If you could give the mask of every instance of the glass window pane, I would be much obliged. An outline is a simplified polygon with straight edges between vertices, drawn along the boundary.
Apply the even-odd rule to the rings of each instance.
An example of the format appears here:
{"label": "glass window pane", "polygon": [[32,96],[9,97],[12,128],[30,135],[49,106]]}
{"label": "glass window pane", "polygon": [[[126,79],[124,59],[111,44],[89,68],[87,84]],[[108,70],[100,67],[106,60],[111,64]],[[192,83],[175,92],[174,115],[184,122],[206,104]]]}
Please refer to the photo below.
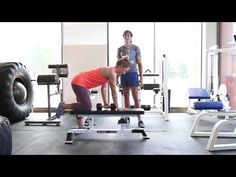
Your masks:
{"label": "glass window pane", "polygon": [[[38,74],[51,73],[50,69],[48,69],[48,64],[54,64],[61,63],[61,23],[39,23],[33,22],[29,23],[17,22],[6,23],[2,22],[0,25],[0,46],[1,50],[0,55],[0,62],[6,62],[10,61],[15,62],[21,62],[26,66],[30,73],[32,79],[37,79]],[[33,82],[34,90],[34,101],[33,103],[34,107],[47,107],[47,88],[43,86],[38,86],[36,82]],[[52,106],[57,106],[60,97],[56,96],[51,97]],[[54,90],[53,86],[51,90]]]}
{"label": "glass window pane", "polygon": [[168,59],[169,63],[168,88],[171,89],[171,107],[185,107],[188,105],[187,88],[192,87],[200,87],[200,77],[201,51],[201,23],[163,23],[159,22],[155,24],[156,42],[156,58],[158,59],[162,58],[163,54],[166,54],[166,58]]}

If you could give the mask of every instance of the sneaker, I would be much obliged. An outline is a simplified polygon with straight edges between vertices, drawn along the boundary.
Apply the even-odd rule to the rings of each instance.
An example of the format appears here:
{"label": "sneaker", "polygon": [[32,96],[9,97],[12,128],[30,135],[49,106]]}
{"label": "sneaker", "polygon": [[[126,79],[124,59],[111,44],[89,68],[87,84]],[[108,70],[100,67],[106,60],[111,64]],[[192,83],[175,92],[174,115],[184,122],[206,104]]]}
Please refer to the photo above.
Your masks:
{"label": "sneaker", "polygon": [[138,123],[138,127],[140,128],[144,128],[145,126],[143,122],[143,121],[140,120]]}
{"label": "sneaker", "polygon": [[[86,118],[85,121],[84,126],[87,127],[89,126],[90,122],[90,118]],[[94,122],[93,126],[95,126],[97,124]]]}
{"label": "sneaker", "polygon": [[63,104],[64,103],[60,102],[56,111],[56,117],[59,118],[60,118],[60,117],[64,112]]}
{"label": "sneaker", "polygon": [[127,115],[125,118],[128,124],[129,122],[130,124],[130,119]]}
{"label": "sneaker", "polygon": [[127,119],[126,119],[123,117],[122,117],[118,120],[118,124],[126,124],[127,123]]}
{"label": "sneaker", "polygon": [[90,122],[89,118],[86,118],[84,124],[85,128],[87,126],[89,126],[89,122]]}

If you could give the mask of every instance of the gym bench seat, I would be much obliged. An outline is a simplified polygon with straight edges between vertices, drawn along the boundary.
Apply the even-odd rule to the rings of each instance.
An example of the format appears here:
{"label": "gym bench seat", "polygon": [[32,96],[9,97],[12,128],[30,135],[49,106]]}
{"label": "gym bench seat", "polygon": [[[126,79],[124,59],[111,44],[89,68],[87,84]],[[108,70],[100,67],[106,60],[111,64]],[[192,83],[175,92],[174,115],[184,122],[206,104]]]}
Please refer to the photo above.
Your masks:
{"label": "gym bench seat", "polygon": [[[195,102],[194,104],[194,108],[198,110],[201,110],[200,114],[198,114],[194,121],[193,125],[190,132],[190,136],[193,137],[209,137],[209,138],[206,149],[209,151],[224,150],[229,150],[236,149],[236,143],[230,144],[224,143],[217,143],[217,140],[219,137],[236,138],[236,128],[233,132],[225,131],[220,131],[220,127],[221,129],[223,125],[229,124],[232,125],[236,125],[236,110],[224,111],[222,102],[218,101],[208,101],[204,102]],[[211,131],[198,131],[198,129],[200,121],[209,116],[225,116],[225,119],[218,121],[213,127]]]}
{"label": "gym bench seat", "polygon": [[127,116],[127,115],[132,116],[137,116],[143,114],[144,114],[144,110],[140,108],[133,108],[135,109],[131,109],[123,111],[113,111],[107,110],[97,111],[93,110],[91,111],[73,110],[72,109],[71,114],[76,114],[76,117],[82,117],[81,115],[88,117],[89,121],[89,126],[84,129],[73,128],[68,131],[67,134],[65,144],[72,144],[73,142],[73,136],[76,135],[83,133],[120,133],[127,134],[136,133],[140,133],[143,135],[143,139],[149,139],[144,129],[142,128],[126,128],[127,123],[123,124],[120,124],[120,129],[96,129],[94,128],[95,126],[94,120],[95,118],[112,116],[112,117],[116,117]]}

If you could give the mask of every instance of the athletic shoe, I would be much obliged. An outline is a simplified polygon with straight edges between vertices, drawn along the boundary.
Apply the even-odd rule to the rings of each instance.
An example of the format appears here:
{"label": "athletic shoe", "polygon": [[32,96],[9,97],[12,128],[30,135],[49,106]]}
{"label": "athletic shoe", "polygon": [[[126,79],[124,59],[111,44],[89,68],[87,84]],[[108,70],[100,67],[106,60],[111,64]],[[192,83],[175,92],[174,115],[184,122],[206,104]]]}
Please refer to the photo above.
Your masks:
{"label": "athletic shoe", "polygon": [[56,111],[56,117],[59,118],[60,118],[60,117],[64,112],[63,104],[64,103],[60,102]]}
{"label": "athletic shoe", "polygon": [[118,124],[127,124],[127,119],[123,117],[122,117],[118,120]]}
{"label": "athletic shoe", "polygon": [[140,128],[144,128],[145,126],[143,122],[143,121],[140,120],[138,123],[138,127]]}
{"label": "athletic shoe", "polygon": [[130,123],[130,119],[127,115],[125,118],[127,121],[127,123]]}
{"label": "athletic shoe", "polygon": [[[87,117],[85,120],[84,126],[87,127],[89,126],[91,120],[89,120],[91,119]],[[93,126],[95,126],[97,124],[94,122]]]}

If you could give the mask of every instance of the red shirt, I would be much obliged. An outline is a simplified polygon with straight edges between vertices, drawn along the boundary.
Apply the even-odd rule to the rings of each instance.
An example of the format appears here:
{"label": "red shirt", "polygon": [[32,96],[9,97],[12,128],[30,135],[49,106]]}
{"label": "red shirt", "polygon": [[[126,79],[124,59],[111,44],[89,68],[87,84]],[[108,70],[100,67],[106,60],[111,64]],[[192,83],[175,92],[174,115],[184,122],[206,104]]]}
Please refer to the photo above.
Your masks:
{"label": "red shirt", "polygon": [[96,69],[84,72],[82,72],[78,74],[72,79],[72,83],[76,85],[82,86],[88,89],[89,89],[105,84],[108,80],[108,78],[105,78],[101,73],[101,69],[99,68]]}

